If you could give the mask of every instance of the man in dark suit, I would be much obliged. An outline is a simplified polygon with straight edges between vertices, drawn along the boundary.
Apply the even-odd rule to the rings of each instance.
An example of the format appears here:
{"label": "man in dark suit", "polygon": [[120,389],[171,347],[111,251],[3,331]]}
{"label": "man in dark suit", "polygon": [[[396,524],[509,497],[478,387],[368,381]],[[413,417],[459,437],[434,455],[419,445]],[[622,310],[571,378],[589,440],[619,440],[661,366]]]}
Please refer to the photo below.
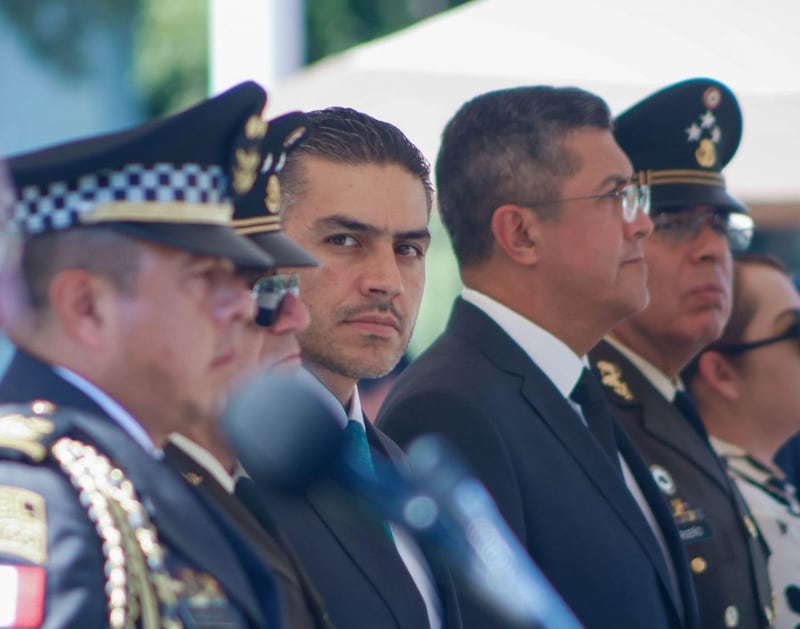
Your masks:
{"label": "man in dark suit", "polygon": [[263,159],[264,123],[259,116],[266,97],[261,87],[249,82],[175,116],[122,132],[9,158],[9,168],[17,188],[11,221],[24,236],[20,267],[28,304],[8,328],[18,350],[0,386],[0,495],[5,523],[0,534],[0,567],[3,575],[3,618],[7,626],[88,627],[281,627],[281,607],[272,575],[250,552],[243,540],[162,459],[161,448],[170,432],[218,416],[233,370],[232,336],[253,318],[252,297],[237,268],[265,271],[273,260],[232,229],[231,194],[249,191]]}
{"label": "man in dark suit", "polygon": [[[275,266],[267,272],[253,274],[250,281],[258,310],[251,324],[239,329],[237,362],[244,378],[253,370],[296,369],[300,366],[300,350],[295,334],[308,326],[308,311],[297,296],[297,275],[289,272],[296,268],[318,265],[316,260],[282,233],[278,212],[279,194],[272,187],[289,151],[302,139],[308,121],[302,113],[294,112],[269,121],[264,144],[269,157],[251,192],[236,200],[233,224],[239,233],[245,234],[273,258]],[[320,598],[271,514],[268,502],[254,490],[252,481],[243,475],[235,456],[215,421],[190,425],[180,433],[174,433],[164,450],[166,458],[185,478],[202,492],[238,526],[275,576],[283,605],[286,625],[294,629],[330,629],[332,625]]]}
{"label": "man in dark suit", "polygon": [[[401,451],[362,415],[356,384],[359,378],[378,376],[392,369],[406,348],[417,315],[424,282],[424,258],[430,240],[428,225],[432,196],[428,164],[417,148],[394,126],[349,109],[335,108],[309,113],[309,136],[290,154],[280,175],[281,211],[285,233],[321,262],[319,267],[299,269],[301,298],[310,311],[310,326],[298,335],[308,378],[341,409],[340,420],[348,438],[350,457],[368,471],[376,451],[385,457],[402,457]],[[296,499],[274,496],[269,503],[276,520],[300,556],[335,625],[344,628],[382,628],[459,627],[447,580],[438,580],[412,539],[403,530],[380,519],[334,488],[324,484]]]}
{"label": "man in dark suit", "polygon": [[[585,353],[620,319],[643,308],[647,301],[646,275],[640,241],[651,232],[646,188],[631,184],[632,166],[612,137],[610,112],[602,99],[575,88],[526,87],[483,94],[465,104],[445,128],[436,168],[440,212],[454,247],[465,287],[443,335],[402,374],[379,413],[378,424],[402,445],[421,433],[441,433],[461,451],[477,477],[486,485],[514,533],[586,627],[696,627],[696,602],[678,536],[656,487],[632,445],[611,418],[586,367]],[[502,627],[472,607],[463,612],[465,627]]]}
{"label": "man in dark suit", "polygon": [[694,79],[665,88],[631,107],[616,119],[615,136],[632,161],[640,181],[651,185],[654,232],[644,245],[651,302],[646,309],[623,322],[589,356],[601,375],[615,414],[638,447],[669,504],[690,561],[703,627],[770,627],[774,617],[768,577],[766,549],[754,521],[708,441],[704,427],[678,376],[680,372],[703,347],[721,334],[730,312],[732,296],[732,248],[747,248],[754,226],[744,207],[727,193],[721,170],[735,154],[741,136],[742,116],[735,97],[727,87],[710,79]]}

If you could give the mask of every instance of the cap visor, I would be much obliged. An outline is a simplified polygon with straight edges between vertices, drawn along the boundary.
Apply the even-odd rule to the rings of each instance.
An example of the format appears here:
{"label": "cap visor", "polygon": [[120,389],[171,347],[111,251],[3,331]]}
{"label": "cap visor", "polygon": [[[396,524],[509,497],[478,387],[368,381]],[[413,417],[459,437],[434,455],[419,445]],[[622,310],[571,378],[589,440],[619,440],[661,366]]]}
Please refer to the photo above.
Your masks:
{"label": "cap visor", "polygon": [[275,266],[282,267],[286,266],[291,267],[316,266],[320,264],[318,260],[311,255],[298,244],[288,237],[281,231],[274,231],[248,235],[250,239],[269,254],[275,260]]}
{"label": "cap visor", "polygon": [[666,211],[683,209],[689,206],[701,206],[706,205],[728,210],[732,212],[748,213],[746,207],[728,193],[724,188],[717,186],[683,184],[675,185],[665,184],[651,186],[651,205],[653,209]]}
{"label": "cap visor", "polygon": [[105,223],[109,227],[121,231],[131,236],[200,255],[230,259],[238,266],[253,268],[271,268],[275,265],[272,256],[243,236],[238,235],[232,228],[220,225],[180,225],[164,223],[121,223]]}

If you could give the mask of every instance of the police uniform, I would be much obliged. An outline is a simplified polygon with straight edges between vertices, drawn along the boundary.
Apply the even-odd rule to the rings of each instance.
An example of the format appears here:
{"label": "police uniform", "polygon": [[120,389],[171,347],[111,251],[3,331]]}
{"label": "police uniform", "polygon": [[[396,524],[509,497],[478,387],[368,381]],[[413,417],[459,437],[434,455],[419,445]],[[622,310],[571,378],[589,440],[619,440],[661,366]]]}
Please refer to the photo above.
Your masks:
{"label": "police uniform", "polygon": [[[281,627],[281,611],[273,576],[252,554],[245,540],[163,461],[137,421],[77,373],[44,362],[19,348],[0,385],[0,625],[20,627]],[[231,228],[232,196],[250,191],[261,167],[266,123],[259,117],[267,96],[257,84],[246,83],[180,114],[129,130],[8,158],[8,165],[17,190],[13,210],[14,227],[25,237],[98,224],[135,238],[203,255],[224,257],[245,268],[268,269],[273,259]]]}
{"label": "police uniform", "polygon": [[[274,574],[282,600],[286,624],[293,629],[333,629],[333,625],[315,588],[273,518],[267,499],[253,487],[253,482],[243,475],[237,481],[208,450],[180,434],[173,434],[164,450],[166,460],[240,528],[250,543]],[[236,200],[233,223],[238,233],[246,235],[273,258],[276,268],[314,266],[319,263],[301,247],[282,233],[279,214],[280,190],[277,176],[285,163],[287,153],[295,147],[304,136],[308,126],[306,116],[298,111],[268,121],[264,147],[265,157],[261,172],[251,191]],[[267,295],[265,303],[256,295],[259,311],[257,321],[264,315],[272,322],[279,304]]]}
{"label": "police uniform", "polygon": [[[687,552],[696,587],[702,627],[709,629],[719,627],[769,627],[775,618],[767,572],[768,549],[752,517],[709,444],[699,416],[673,404],[676,388],[667,377],[629,348],[607,339],[590,352],[591,361],[598,371],[615,414],[640,451],[669,506]],[[655,212],[677,212],[705,204],[728,213],[743,228],[736,234],[744,239],[752,235],[752,223],[743,206],[727,193],[721,170],[733,156],[741,138],[742,116],[735,97],[725,85],[709,79],[693,79],[665,88],[631,107],[615,119],[615,138],[632,162],[639,183],[651,186],[651,206]]]}

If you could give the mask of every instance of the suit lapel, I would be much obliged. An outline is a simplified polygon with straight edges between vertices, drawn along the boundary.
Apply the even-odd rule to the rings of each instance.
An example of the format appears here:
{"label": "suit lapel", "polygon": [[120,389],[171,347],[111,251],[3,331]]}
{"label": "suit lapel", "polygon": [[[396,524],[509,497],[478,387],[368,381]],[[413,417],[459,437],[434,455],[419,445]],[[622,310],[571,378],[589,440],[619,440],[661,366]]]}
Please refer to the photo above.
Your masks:
{"label": "suit lapel", "polygon": [[[399,627],[425,626],[428,622],[423,600],[395,547],[386,533],[383,522],[376,516],[368,505],[361,504],[354,498],[329,485],[324,485],[318,489],[307,492],[305,497],[311,508],[323,522],[333,536],[363,574],[394,615]],[[365,417],[365,428],[370,446],[386,457],[393,458],[397,453],[388,451],[383,438]],[[408,604],[411,600],[419,602],[412,606]]]}
{"label": "suit lapel", "polygon": [[[80,411],[82,415],[76,415],[75,425],[100,446],[102,452],[123,469],[155,523],[160,540],[172,547],[203,571],[215,576],[231,598],[237,601],[252,618],[258,619],[262,617],[254,592],[235,554],[193,491],[169,466],[149,455],[90,398],[54,373],[51,367],[18,350],[0,386],[0,399],[5,402],[23,402],[42,398],[44,391],[49,401],[59,406]],[[174,500],[176,496],[185,497],[177,510]],[[193,535],[186,535],[186,530],[191,530]]]}
{"label": "suit lapel", "polygon": [[663,554],[654,535],[635,500],[608,458],[592,438],[587,427],[582,423],[576,412],[552,382],[530,358],[499,326],[480,310],[462,300],[458,300],[448,328],[454,333],[466,338],[501,370],[519,375],[522,379],[521,393],[537,416],[553,433],[572,457],[577,467],[583,470],[589,482],[593,484],[608,502],[651,560],[666,592],[678,611],[675,596]]}

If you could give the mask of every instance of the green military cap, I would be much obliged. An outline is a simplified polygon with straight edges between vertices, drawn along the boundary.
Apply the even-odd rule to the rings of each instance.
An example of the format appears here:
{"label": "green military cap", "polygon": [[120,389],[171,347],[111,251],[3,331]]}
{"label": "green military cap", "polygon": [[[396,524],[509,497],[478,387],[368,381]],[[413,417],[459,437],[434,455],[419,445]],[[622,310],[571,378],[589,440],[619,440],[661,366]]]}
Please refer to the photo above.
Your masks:
{"label": "green military cap", "polygon": [[652,208],[661,210],[682,209],[689,205],[709,205],[736,212],[746,213],[744,206],[727,192],[722,170],[735,154],[740,142],[742,131],[742,115],[737,99],[728,87],[714,79],[698,78],[677,83],[652,94],[617,116],[615,120],[615,136],[618,143],[628,156],[641,183],[650,185]]}

